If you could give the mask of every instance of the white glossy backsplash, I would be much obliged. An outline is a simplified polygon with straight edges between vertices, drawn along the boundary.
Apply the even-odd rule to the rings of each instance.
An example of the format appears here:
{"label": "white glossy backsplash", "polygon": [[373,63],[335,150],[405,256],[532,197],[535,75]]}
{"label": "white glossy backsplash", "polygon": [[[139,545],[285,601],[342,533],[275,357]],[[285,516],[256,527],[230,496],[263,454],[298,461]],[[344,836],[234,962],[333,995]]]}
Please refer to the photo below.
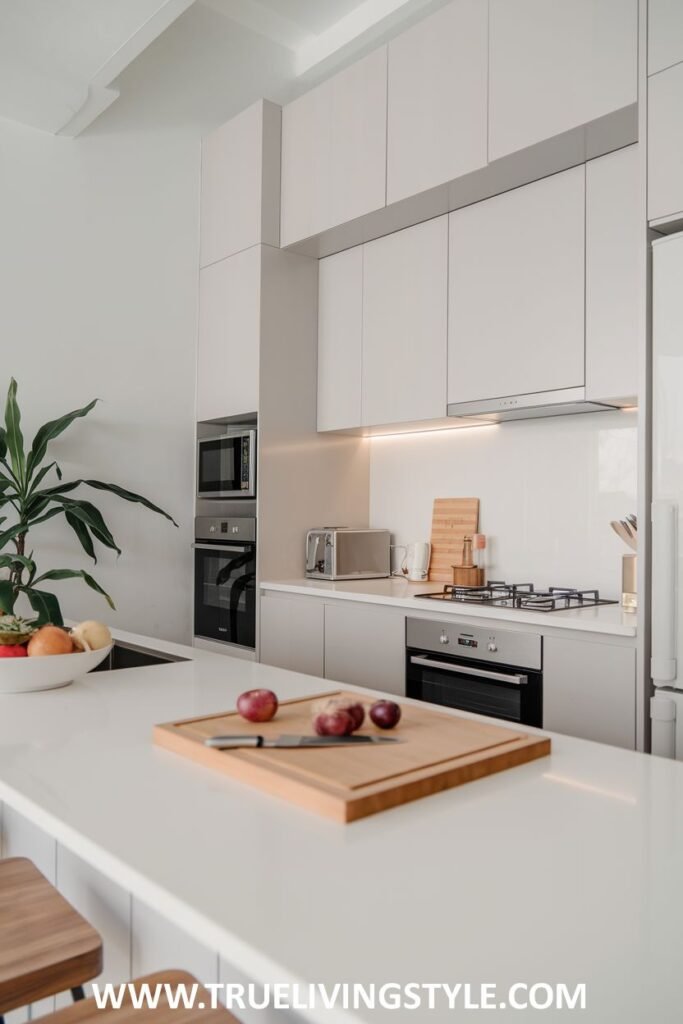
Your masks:
{"label": "white glossy backsplash", "polygon": [[371,439],[370,526],[390,528],[396,544],[429,538],[434,497],[480,497],[480,530],[489,537],[488,577],[553,586],[599,587],[604,596],[618,597],[621,590],[621,556],[627,549],[610,528],[609,522],[636,510],[637,413],[615,411],[517,422],[470,429],[389,436]]}

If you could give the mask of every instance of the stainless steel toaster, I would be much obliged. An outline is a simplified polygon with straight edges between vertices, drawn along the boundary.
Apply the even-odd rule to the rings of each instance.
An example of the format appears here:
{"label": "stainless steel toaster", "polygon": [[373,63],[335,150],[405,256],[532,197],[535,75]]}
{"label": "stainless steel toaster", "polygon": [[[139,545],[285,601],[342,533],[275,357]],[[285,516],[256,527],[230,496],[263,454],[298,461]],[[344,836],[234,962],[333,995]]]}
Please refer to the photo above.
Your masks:
{"label": "stainless steel toaster", "polygon": [[307,535],[306,546],[306,577],[330,580],[343,580],[381,578],[390,576],[390,531],[381,529],[358,529],[342,527],[330,527],[310,530]]}

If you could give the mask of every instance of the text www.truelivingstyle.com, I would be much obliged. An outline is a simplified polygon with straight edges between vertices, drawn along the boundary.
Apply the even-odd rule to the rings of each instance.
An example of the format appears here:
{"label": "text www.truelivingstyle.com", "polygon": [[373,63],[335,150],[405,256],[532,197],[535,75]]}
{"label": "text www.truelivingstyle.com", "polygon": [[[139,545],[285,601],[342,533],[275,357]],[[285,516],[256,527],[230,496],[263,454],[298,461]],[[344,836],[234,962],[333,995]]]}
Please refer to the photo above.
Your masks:
{"label": "text www.truelivingstyle.com", "polygon": [[321,984],[277,983],[264,985],[227,983],[177,984],[93,984],[93,995],[99,1009],[118,1009],[128,1002],[135,1008],[154,1008],[166,1002],[171,1009],[217,1008],[222,1005],[233,1011],[249,1009],[259,1010],[274,1009],[292,1010],[333,1009],[358,1010],[427,1010],[446,1009],[455,1011],[500,1010],[544,1011],[553,1009],[586,1010],[586,984],[582,983],[571,986],[561,983],[515,983],[501,991],[494,982],[474,985],[466,983],[405,983],[357,984],[353,983]]}

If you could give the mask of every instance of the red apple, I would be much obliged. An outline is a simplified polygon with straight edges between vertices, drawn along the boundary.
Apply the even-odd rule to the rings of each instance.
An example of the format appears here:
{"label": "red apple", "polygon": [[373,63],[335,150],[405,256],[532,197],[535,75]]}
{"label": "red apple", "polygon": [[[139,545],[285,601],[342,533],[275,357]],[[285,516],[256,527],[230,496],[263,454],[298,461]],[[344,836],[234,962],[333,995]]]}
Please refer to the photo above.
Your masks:
{"label": "red apple", "polygon": [[237,710],[244,719],[251,722],[267,722],[274,718],[279,706],[277,695],[272,691],[264,688],[259,688],[244,692],[237,699]]}
{"label": "red apple", "polygon": [[373,723],[378,727],[382,729],[392,729],[397,725],[401,717],[401,708],[397,703],[387,700],[381,700],[374,703],[370,708],[369,715]]}
{"label": "red apple", "polygon": [[26,647],[19,644],[13,645],[0,645],[0,658],[6,658],[27,657],[27,651]]}
{"label": "red apple", "polygon": [[347,710],[333,710],[331,711],[322,711],[314,718],[313,725],[316,733],[321,736],[346,736],[351,734],[354,730],[354,720]]}
{"label": "red apple", "polygon": [[350,715],[352,719],[354,732],[362,726],[365,716],[365,711],[362,703],[358,700],[351,698],[339,697],[341,698],[331,698],[323,704],[314,708],[314,719],[318,713],[331,713],[339,711],[344,711]]}

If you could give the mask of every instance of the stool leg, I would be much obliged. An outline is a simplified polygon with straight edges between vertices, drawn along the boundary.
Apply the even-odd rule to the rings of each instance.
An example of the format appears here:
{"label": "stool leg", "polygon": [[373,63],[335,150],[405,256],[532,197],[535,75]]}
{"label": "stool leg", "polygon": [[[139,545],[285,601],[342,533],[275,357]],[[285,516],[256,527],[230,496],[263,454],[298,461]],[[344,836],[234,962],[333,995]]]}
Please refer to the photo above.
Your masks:
{"label": "stool leg", "polygon": [[[80,985],[71,989],[71,994],[74,1002],[76,1002],[85,999],[85,994],[82,986]],[[2,1024],[1,1020],[0,1024]]]}

